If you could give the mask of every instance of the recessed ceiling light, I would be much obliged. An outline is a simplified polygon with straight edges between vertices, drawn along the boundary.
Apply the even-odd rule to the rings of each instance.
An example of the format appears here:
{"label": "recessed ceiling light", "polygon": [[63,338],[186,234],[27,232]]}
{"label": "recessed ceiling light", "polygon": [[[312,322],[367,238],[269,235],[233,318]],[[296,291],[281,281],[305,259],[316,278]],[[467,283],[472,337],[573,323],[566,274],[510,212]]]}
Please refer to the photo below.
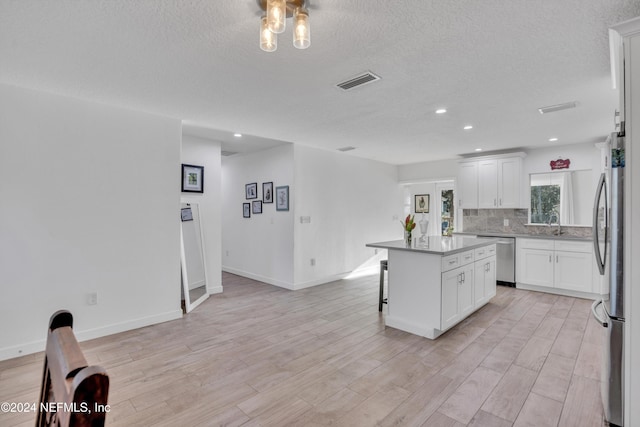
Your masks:
{"label": "recessed ceiling light", "polygon": [[443,108],[441,108],[435,111],[437,115],[438,114],[443,114],[447,112],[447,110]]}
{"label": "recessed ceiling light", "polygon": [[471,125],[467,125],[462,129],[467,130],[469,130],[473,128],[473,126]]}
{"label": "recessed ceiling light", "polygon": [[558,138],[554,137],[552,138],[551,138],[547,141],[551,142],[555,142],[558,141]]}
{"label": "recessed ceiling light", "polygon": [[234,133],[234,137],[238,138],[242,137],[242,134],[240,133]]}
{"label": "recessed ceiling light", "polygon": [[561,104],[554,105],[543,107],[538,108],[538,110],[541,114],[545,114],[549,113],[563,110],[567,109],[574,108],[577,106],[577,102],[573,101],[574,102],[569,102]]}
{"label": "recessed ceiling light", "polygon": [[476,148],[475,151],[478,152],[482,151],[482,148]]}

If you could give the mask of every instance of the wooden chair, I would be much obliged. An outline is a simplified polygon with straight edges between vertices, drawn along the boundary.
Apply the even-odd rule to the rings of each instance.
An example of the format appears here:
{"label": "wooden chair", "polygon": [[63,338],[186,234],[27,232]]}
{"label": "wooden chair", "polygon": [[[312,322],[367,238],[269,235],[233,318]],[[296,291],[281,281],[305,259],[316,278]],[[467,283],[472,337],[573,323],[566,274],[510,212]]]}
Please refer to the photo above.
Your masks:
{"label": "wooden chair", "polygon": [[63,310],[53,313],[49,323],[40,400],[36,427],[53,426],[67,427],[104,426],[106,414],[109,409],[107,403],[109,383],[109,378],[104,369],[98,366],[88,366],[72,330],[73,317],[70,312]]}

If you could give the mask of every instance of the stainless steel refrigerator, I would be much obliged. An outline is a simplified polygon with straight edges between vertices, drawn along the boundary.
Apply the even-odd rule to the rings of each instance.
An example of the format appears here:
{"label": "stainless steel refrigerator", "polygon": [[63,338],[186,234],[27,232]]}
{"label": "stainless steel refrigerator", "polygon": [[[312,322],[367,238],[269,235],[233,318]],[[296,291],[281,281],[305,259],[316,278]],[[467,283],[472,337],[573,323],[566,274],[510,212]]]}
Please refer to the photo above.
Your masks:
{"label": "stainless steel refrigerator", "polygon": [[597,265],[609,289],[609,299],[595,301],[592,306],[593,315],[603,327],[607,328],[604,350],[602,377],[602,395],[605,418],[611,426],[623,426],[624,374],[624,327],[625,323],[624,302],[624,275],[623,266],[624,252],[624,202],[625,140],[623,127],[621,132],[613,133],[609,139],[611,147],[608,160],[609,166],[601,176],[597,188],[594,204],[593,222],[594,251]]}

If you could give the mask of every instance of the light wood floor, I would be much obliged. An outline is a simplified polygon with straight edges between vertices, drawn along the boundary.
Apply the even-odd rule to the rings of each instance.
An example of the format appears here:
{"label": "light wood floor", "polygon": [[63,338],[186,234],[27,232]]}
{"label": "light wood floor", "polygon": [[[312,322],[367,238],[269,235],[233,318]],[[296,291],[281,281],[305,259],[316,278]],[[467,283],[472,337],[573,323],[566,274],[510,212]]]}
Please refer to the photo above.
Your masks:
{"label": "light wood floor", "polygon": [[[601,328],[590,316],[590,301],[499,287],[498,294],[488,305],[435,341],[384,327],[383,316],[377,312],[378,276],[362,277],[293,292],[224,273],[224,293],[212,297],[183,319],[80,343],[89,363],[106,367],[111,379],[107,426],[191,426],[195,425],[256,426],[494,426],[603,426],[600,396]],[[43,353],[0,362],[0,402],[37,402]],[[35,414],[0,414],[0,426],[34,425]]]}

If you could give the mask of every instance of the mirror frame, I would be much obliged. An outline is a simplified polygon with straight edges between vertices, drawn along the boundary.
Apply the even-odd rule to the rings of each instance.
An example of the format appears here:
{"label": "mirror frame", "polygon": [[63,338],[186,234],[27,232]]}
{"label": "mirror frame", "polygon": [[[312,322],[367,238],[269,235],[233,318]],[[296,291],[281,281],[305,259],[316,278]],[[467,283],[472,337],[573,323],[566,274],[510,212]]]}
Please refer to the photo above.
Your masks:
{"label": "mirror frame", "polygon": [[206,260],[204,244],[204,237],[202,224],[200,220],[201,217],[198,203],[187,202],[183,201],[180,205],[185,204],[193,210],[195,209],[197,214],[201,244],[200,249],[202,254],[204,279],[205,285],[205,293],[195,301],[191,301],[189,291],[188,272],[187,274],[183,227],[183,222],[180,223],[180,241],[181,263],[182,286],[185,304],[185,313],[189,313],[209,297],[208,286],[208,277],[205,259]]}

